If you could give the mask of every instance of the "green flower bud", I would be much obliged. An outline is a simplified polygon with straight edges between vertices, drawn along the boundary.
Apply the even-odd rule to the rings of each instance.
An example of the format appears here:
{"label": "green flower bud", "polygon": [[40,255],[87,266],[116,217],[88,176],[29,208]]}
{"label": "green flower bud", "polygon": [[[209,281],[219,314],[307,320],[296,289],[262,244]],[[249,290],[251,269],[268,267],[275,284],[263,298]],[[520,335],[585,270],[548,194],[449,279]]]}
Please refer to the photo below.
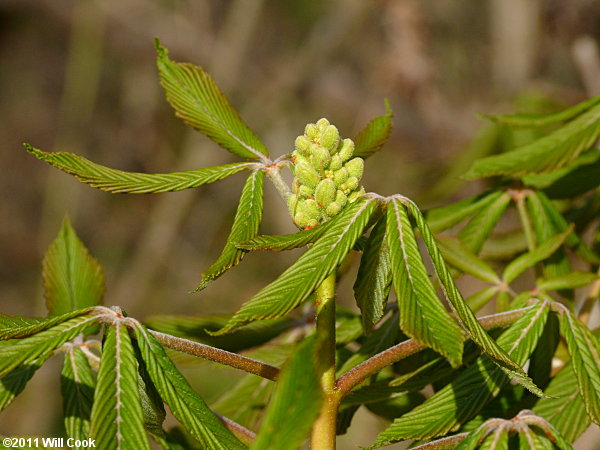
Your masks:
{"label": "green flower bud", "polygon": [[361,157],[356,157],[346,163],[344,167],[348,170],[348,172],[351,177],[355,177],[359,180],[361,179],[363,174],[364,168],[364,161]]}
{"label": "green flower bud", "polygon": [[316,170],[310,165],[302,162],[296,165],[295,176],[300,180],[301,184],[314,188],[318,183],[320,181],[320,177]]}
{"label": "green flower bud", "polygon": [[316,122],[316,126],[321,133],[330,125],[330,122],[325,118],[321,118]]}
{"label": "green flower bud", "polygon": [[330,217],[336,216],[341,211],[342,207],[343,206],[339,203],[334,201],[327,206],[326,210],[326,214]]}
{"label": "green flower bud", "polygon": [[355,177],[349,177],[344,184],[345,188],[349,190],[349,191],[353,191],[358,188],[359,182],[359,180]]}
{"label": "green flower bud", "polygon": [[331,160],[329,166],[329,170],[333,171],[337,171],[338,170],[342,167],[343,163],[343,162],[339,154],[334,154],[331,158]]}
{"label": "green flower bud", "polygon": [[303,228],[307,227],[309,223],[312,219],[310,218],[305,214],[299,211],[297,211],[294,216],[294,222],[299,228]]}
{"label": "green flower bud", "polygon": [[315,199],[320,207],[327,207],[330,203],[334,201],[336,194],[336,187],[333,181],[329,178],[325,178],[318,184],[315,190]]}
{"label": "green flower bud", "polygon": [[342,191],[338,189],[336,193],[335,200],[335,202],[339,204],[343,207],[347,203],[348,199],[346,195]]}
{"label": "green flower bud", "polygon": [[325,147],[328,151],[332,151],[338,147],[340,137],[338,129],[334,125],[329,125],[323,132],[320,139],[321,146]]}
{"label": "green flower bud", "polygon": [[297,194],[299,193],[299,189],[301,185],[300,180],[296,178],[295,178],[292,184],[292,190],[293,194]]}
{"label": "green flower bud", "polygon": [[348,202],[351,203],[355,202],[357,200],[365,194],[365,192],[364,187],[360,186],[362,187],[358,190],[352,193],[348,196]]}
{"label": "green flower bud", "polygon": [[349,175],[347,170],[344,166],[342,168],[334,172],[334,176],[333,180],[338,187],[344,183],[345,183],[348,178]]}
{"label": "green flower bud", "polygon": [[306,185],[300,185],[298,191],[300,197],[312,197],[314,194],[314,189]]}
{"label": "green flower bud", "polygon": [[302,162],[303,162],[307,164],[310,164],[309,160],[307,158],[297,151],[294,151],[292,154],[292,162],[295,166],[296,165]]}
{"label": "green flower bud", "polygon": [[307,154],[311,141],[305,136],[298,136],[295,141],[295,147],[297,151],[303,154]]}
{"label": "green flower bud", "polygon": [[349,160],[352,156],[355,148],[354,143],[351,139],[344,139],[341,147],[338,153],[343,162],[345,162]]}
{"label": "green flower bud", "polygon": [[305,135],[310,139],[314,141],[314,140],[318,138],[320,134],[319,130],[315,124],[307,124],[305,128]]}
{"label": "green flower bud", "polygon": [[314,199],[306,199],[298,202],[296,207],[296,211],[299,211],[306,215],[309,219],[313,219],[318,220],[321,215],[321,211],[317,203]]}
{"label": "green flower bud", "polygon": [[288,208],[290,214],[293,218],[296,207],[297,201],[297,195],[293,194],[289,196],[287,200]]}
{"label": "green flower bud", "polygon": [[331,158],[329,151],[325,148],[319,147],[310,155],[310,162],[313,168],[318,169],[319,173],[323,173],[324,169],[329,166]]}

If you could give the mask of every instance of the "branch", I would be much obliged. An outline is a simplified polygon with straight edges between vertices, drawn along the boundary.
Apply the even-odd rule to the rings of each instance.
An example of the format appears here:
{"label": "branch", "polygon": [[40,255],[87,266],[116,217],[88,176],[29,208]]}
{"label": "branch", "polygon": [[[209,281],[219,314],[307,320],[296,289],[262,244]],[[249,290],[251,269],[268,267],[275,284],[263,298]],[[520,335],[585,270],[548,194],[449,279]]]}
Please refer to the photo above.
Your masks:
{"label": "branch", "polygon": [[176,337],[152,330],[148,330],[165,347],[195,356],[242,370],[248,373],[254,374],[275,382],[279,374],[280,370],[274,366],[214,347],[196,342],[186,339]]}
{"label": "branch", "polygon": [[[364,381],[368,377],[373,375],[384,368],[401,360],[428,347],[412,339],[408,339],[375,355],[347,372],[337,380],[336,385],[339,394],[343,396],[347,394],[355,387]],[[526,313],[532,306],[524,308],[482,317],[478,320],[484,329],[500,328],[510,325]]]}
{"label": "branch", "polygon": [[412,448],[412,450],[423,450],[446,449],[453,448],[468,437],[469,433],[465,432],[466,433],[462,433],[446,437],[433,441],[417,446]]}
{"label": "branch", "polygon": [[254,441],[256,437],[255,433],[232,420],[213,411],[216,416],[234,436],[238,438],[244,445],[250,446]]}

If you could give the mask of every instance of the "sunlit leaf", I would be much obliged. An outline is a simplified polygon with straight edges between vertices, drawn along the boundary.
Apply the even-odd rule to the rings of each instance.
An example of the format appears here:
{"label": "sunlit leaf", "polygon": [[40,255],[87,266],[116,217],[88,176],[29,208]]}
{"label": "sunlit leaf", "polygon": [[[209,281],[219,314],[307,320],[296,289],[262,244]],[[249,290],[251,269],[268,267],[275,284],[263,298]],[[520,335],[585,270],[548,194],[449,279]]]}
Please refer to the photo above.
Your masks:
{"label": "sunlit leaf", "polygon": [[574,271],[568,274],[549,279],[539,280],[537,284],[538,289],[551,290],[556,290],[573,289],[585,286],[594,282],[600,277],[596,274],[587,272]]}
{"label": "sunlit leaf", "polygon": [[94,392],[96,383],[94,374],[91,368],[86,355],[81,349],[75,346],[71,346],[66,353],[61,374],[61,388],[63,399],[63,409],[65,428],[68,436],[73,439],[82,441],[90,436],[90,420],[92,407],[94,399]]}
{"label": "sunlit leaf", "polygon": [[460,239],[471,252],[478,254],[482,247],[511,201],[510,196],[505,192],[495,197],[492,202],[486,204],[467,224],[457,235]]}
{"label": "sunlit leaf", "polygon": [[278,252],[279,251],[289,250],[302,247],[314,242],[327,230],[332,221],[330,221],[317,227],[311,229],[300,231],[296,233],[285,235],[261,235],[255,236],[243,242],[235,243],[236,247],[245,250],[252,251],[265,250]]}
{"label": "sunlit leaf", "polygon": [[167,99],[179,117],[186,123],[207,136],[224,148],[238,156],[245,158],[260,158],[268,154],[266,147],[249,127],[244,122],[208,73],[200,67],[187,63],[177,63],[169,59],[167,49],[161,46],[160,42],[156,39],[155,46],[158,54],[157,61],[161,83],[165,90]]}
{"label": "sunlit leaf", "polygon": [[0,412],[10,405],[15,398],[22,392],[28,382],[42,365],[45,360],[44,358],[19,366],[0,379]]}
{"label": "sunlit leaf", "polygon": [[59,324],[67,320],[84,314],[88,311],[88,307],[80,310],[68,312],[62,315],[42,318],[33,318],[18,316],[8,316],[0,314],[0,340],[25,337],[35,334]]}
{"label": "sunlit leaf", "polygon": [[388,101],[386,98],[385,103],[386,114],[382,116],[377,117],[368,123],[366,127],[354,138],[355,146],[354,156],[359,157],[366,158],[379,151],[388,140],[392,130],[392,122],[393,114]]}
{"label": "sunlit leaf", "polygon": [[487,192],[447,205],[428,210],[426,214],[427,222],[433,233],[438,233],[454,226],[462,221],[478,212],[503,195],[498,191]]}

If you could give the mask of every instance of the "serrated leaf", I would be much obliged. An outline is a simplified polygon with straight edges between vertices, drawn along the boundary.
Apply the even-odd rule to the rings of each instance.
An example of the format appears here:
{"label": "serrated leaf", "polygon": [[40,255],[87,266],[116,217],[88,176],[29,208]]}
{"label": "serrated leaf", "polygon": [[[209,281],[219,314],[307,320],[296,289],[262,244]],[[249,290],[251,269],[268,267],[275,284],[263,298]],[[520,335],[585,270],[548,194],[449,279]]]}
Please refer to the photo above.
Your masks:
{"label": "serrated leaf", "polygon": [[[374,445],[368,448],[377,448],[404,439],[424,439],[442,435],[454,430],[477,414],[510,380],[503,370],[499,367],[486,355],[481,355],[474,363],[462,372],[450,383],[437,392],[422,404],[410,412],[395,420],[384,432],[380,433]],[[547,303],[539,303],[533,307],[499,337],[498,344],[519,364],[524,364],[535,347],[542,333],[548,313]]]}
{"label": "serrated leaf", "polygon": [[254,251],[265,250],[278,252],[303,247],[316,241],[328,228],[332,221],[329,221],[317,227],[286,235],[261,235],[255,236],[243,242],[239,242],[235,244],[237,248],[249,251]]}
{"label": "serrated leaf", "polygon": [[331,274],[352,248],[357,239],[361,236],[378,207],[375,199],[363,199],[345,207],[344,211],[337,216],[319,240],[274,281],[260,291],[240,308],[224,328],[214,335],[224,334],[253,321],[280,317],[292,310],[311,294],[325,278]]}
{"label": "serrated leaf", "polygon": [[302,340],[284,367],[277,381],[277,385],[263,422],[251,449],[256,450],[274,450],[286,448],[298,448],[306,438],[318,414],[323,400],[319,383],[316,356],[318,341],[315,335]]}
{"label": "serrated leaf", "polygon": [[0,379],[0,412],[10,405],[15,398],[22,392],[28,382],[45,361],[45,359],[38,359],[38,360],[19,366]]}
{"label": "serrated leaf", "polygon": [[185,428],[188,432],[206,448],[217,450],[230,450],[245,449],[244,445],[223,425],[197,393],[193,390],[187,381],[171,361],[158,341],[142,326],[135,326],[134,331],[140,352],[145,363],[146,369],[153,383],[161,397],[169,407],[172,414]]}
{"label": "serrated leaf", "polygon": [[219,277],[226,271],[240,262],[247,251],[236,247],[236,243],[245,241],[256,235],[262,220],[264,175],[262,171],[255,171],[248,178],[243,188],[231,231],[224,248],[221,254],[215,263],[202,273],[202,279],[195,291],[202,290],[212,281]]}
{"label": "serrated leaf", "polygon": [[[480,448],[480,444],[484,441],[489,441],[490,428],[485,424],[483,424],[475,430],[470,433],[466,439],[461,442],[456,448],[456,450],[474,450]],[[505,438],[507,443],[508,432],[501,429],[497,429],[493,436],[494,436],[494,440],[498,439],[499,440],[504,438],[496,435],[501,433],[505,435],[504,440]],[[494,446],[489,447],[494,449]]]}
{"label": "serrated leaf", "polygon": [[494,270],[486,263],[474,254],[457,238],[445,237],[441,237],[436,240],[446,262],[462,272],[467,273],[482,280],[494,284],[498,284],[502,282]]}
{"label": "serrated leaf", "polygon": [[518,176],[533,173],[544,173],[560,168],[592,146],[600,134],[600,106],[596,105],[576,119],[572,121],[546,136],[533,142],[506,153],[487,157],[476,161],[464,176],[468,179],[474,179],[500,175]]}
{"label": "serrated leaf", "polygon": [[482,308],[499,292],[497,286],[491,286],[480,291],[465,299],[465,302],[472,311],[476,313]]}
{"label": "serrated leaf", "polygon": [[91,413],[90,426],[90,434],[100,449],[151,449],[145,431],[138,387],[138,364],[126,325],[118,322],[108,327],[106,331]]}
{"label": "serrated leaf", "polygon": [[27,364],[32,362],[39,358],[44,359],[51,355],[56,349],[66,342],[72,339],[96,323],[95,316],[81,315],[58,324],[48,329],[22,339],[17,339],[7,342],[7,345],[3,347],[3,356],[0,360],[0,377],[3,377],[22,364]]}
{"label": "serrated leaf", "polygon": [[230,152],[244,158],[262,158],[269,153],[265,146],[255,134],[244,122],[237,112],[231,105],[210,75],[200,67],[187,63],[177,63],[169,59],[167,49],[161,46],[160,42],[156,38],[155,45],[158,54],[157,59],[161,85],[164,87],[167,99],[175,111],[177,117],[181,118],[184,122],[205,135]]}
{"label": "serrated leaf", "polygon": [[497,196],[494,196],[494,200],[486,204],[461,230],[458,234],[459,238],[471,252],[478,254],[487,238],[488,238],[504,212],[510,203],[512,198],[505,192],[504,192]]}
{"label": "serrated leaf", "polygon": [[82,441],[90,436],[90,420],[92,407],[94,399],[94,392],[96,383],[94,373],[91,368],[86,355],[81,349],[72,345],[66,353],[61,374],[61,389],[63,400],[63,410],[65,429],[68,436],[76,440]]}
{"label": "serrated leaf", "polygon": [[382,116],[377,117],[369,122],[365,128],[354,138],[355,146],[354,156],[359,157],[366,158],[379,151],[388,140],[391,133],[393,124],[392,122],[393,114],[388,101],[386,98],[385,103],[386,114]]}
{"label": "serrated leaf", "polygon": [[589,426],[591,421],[586,411],[584,402],[579,392],[577,378],[573,369],[572,362],[569,362],[551,381],[544,393],[549,397],[539,399],[532,410],[536,414],[543,417],[553,425],[564,438],[571,442],[575,442]]}
{"label": "serrated leaf", "polygon": [[119,193],[142,194],[171,192],[197,187],[215,182],[242,171],[254,168],[254,164],[241,162],[209,167],[186,171],[167,173],[150,174],[137,172],[130,172],[109,168],[93,162],[85,158],[75,154],[63,152],[46,153],[27,144],[23,144],[27,151],[43,161],[67,173],[75,176],[78,180],[91,186],[110,193]]}
{"label": "serrated leaf", "polygon": [[46,301],[46,306],[50,315],[59,315],[83,308],[101,304],[105,289],[105,280],[102,268],[98,261],[92,257],[85,246],[77,236],[69,220],[65,217],[58,235],[47,251],[43,261],[44,294]]}
{"label": "serrated leaf", "polygon": [[583,398],[586,410],[593,422],[600,425],[600,363],[599,346],[597,340],[589,329],[568,311],[564,308],[559,315],[559,319],[561,335],[566,341],[568,350],[571,357],[572,364],[577,380],[579,392]]}
{"label": "serrated leaf", "polygon": [[456,225],[484,208],[499,198],[503,194],[499,191],[492,191],[483,193],[451,204],[435,208],[428,210],[426,214],[427,222],[432,232],[437,233],[448,229]]}
{"label": "serrated leaf", "polygon": [[373,327],[383,316],[390,290],[392,278],[389,252],[385,240],[386,221],[382,218],[377,223],[372,230],[363,253],[354,287],[354,293],[357,304],[361,311],[362,322],[365,332],[370,334]]}
{"label": "serrated leaf", "polygon": [[574,271],[568,274],[549,279],[541,280],[537,282],[538,289],[549,290],[556,290],[573,289],[585,286],[594,282],[600,277],[596,274],[587,272]]}
{"label": "serrated leaf", "polygon": [[434,350],[447,358],[455,368],[461,364],[464,337],[460,328],[445,309],[437,295],[436,291],[432,284],[423,261],[404,205],[398,200],[394,199],[388,205],[387,216],[386,239],[390,254],[392,276],[394,289],[397,296],[400,319],[400,327],[404,333]]}
{"label": "serrated leaf", "polygon": [[504,270],[502,277],[506,283],[510,283],[514,280],[527,269],[549,257],[560,247],[571,232],[571,230],[567,230],[566,232],[553,236],[534,249],[518,257],[509,263]]}
{"label": "serrated leaf", "polygon": [[84,309],[73,311],[57,316],[41,318],[33,318],[18,316],[8,316],[0,314],[0,340],[26,337],[35,334],[59,324],[67,320],[84,314],[89,311],[89,307]]}
{"label": "serrated leaf", "polygon": [[469,309],[456,285],[436,244],[435,238],[429,229],[418,207],[413,202],[408,202],[407,207],[414,218],[417,227],[420,231],[430,256],[438,278],[445,293],[446,297],[469,334],[470,338],[480,346],[485,353],[493,358],[496,363],[512,377],[525,387],[535,393],[541,393],[526,375],[522,368],[511,359],[506,353],[485,331],[477,320],[473,312]]}
{"label": "serrated leaf", "polygon": [[491,115],[482,115],[486,118],[501,125],[517,128],[531,128],[542,127],[556,124],[570,120],[578,116],[600,102],[600,96],[597,96],[580,103],[572,107],[554,113],[538,114],[523,114]]}

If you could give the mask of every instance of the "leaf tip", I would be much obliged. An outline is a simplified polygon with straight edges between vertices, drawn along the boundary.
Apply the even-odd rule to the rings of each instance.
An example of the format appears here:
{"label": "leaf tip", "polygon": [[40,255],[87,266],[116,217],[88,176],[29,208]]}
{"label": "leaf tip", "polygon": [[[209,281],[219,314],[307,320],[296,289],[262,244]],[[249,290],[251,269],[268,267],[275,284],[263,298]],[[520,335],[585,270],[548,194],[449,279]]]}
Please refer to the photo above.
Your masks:
{"label": "leaf tip", "polygon": [[159,38],[155,36],[154,41],[154,46],[159,58],[166,58],[168,55],[168,50],[164,47],[162,45]]}

